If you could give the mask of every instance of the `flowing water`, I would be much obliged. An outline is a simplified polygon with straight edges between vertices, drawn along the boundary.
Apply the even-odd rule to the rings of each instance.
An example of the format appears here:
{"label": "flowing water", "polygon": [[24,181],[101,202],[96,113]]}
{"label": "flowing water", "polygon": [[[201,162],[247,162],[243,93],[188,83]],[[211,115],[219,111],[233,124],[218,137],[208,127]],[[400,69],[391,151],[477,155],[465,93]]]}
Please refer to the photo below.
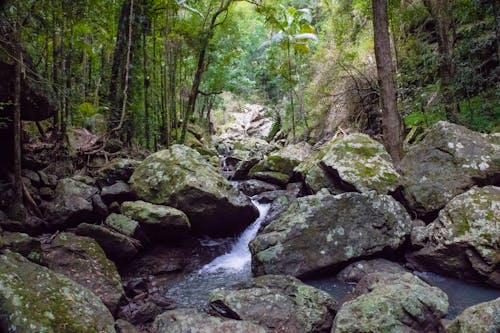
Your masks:
{"label": "flowing water", "polygon": [[[229,287],[247,281],[252,278],[251,267],[251,255],[248,244],[256,235],[261,224],[265,218],[270,207],[270,204],[260,204],[257,202],[253,202],[259,211],[259,218],[247,228],[235,241],[229,252],[216,258],[198,271],[194,272],[189,275],[182,281],[168,291],[166,296],[175,300],[179,307],[191,307],[201,309],[205,308],[211,290],[221,287]],[[213,244],[206,242],[207,246],[211,246]]]}

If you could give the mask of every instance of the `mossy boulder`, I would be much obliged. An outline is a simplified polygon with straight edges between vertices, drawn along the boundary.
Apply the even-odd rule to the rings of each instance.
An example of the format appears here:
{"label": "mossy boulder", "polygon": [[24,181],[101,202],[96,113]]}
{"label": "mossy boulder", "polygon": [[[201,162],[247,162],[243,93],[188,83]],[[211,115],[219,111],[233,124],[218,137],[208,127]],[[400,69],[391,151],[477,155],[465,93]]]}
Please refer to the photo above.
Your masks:
{"label": "mossy boulder", "polygon": [[500,332],[500,298],[472,306],[464,310],[451,324],[447,326],[445,332],[448,333],[467,333],[471,332],[478,333],[489,333]]}
{"label": "mossy boulder", "polygon": [[99,244],[106,254],[106,256],[115,261],[120,261],[129,260],[135,257],[138,253],[141,246],[140,241],[113,230],[103,225],[99,225],[83,223],[76,228],[76,234],[89,237],[95,240]]}
{"label": "mossy boulder", "polygon": [[107,308],[94,293],[69,279],[46,268],[30,262],[19,254],[7,252],[0,255],[0,331],[8,333],[27,333],[36,332],[59,333],[115,333],[113,317]]}
{"label": "mossy boulder", "polygon": [[161,241],[162,240],[173,240],[189,232],[190,228],[189,218],[181,211],[172,207],[152,204],[144,201],[129,201],[123,203],[121,207],[122,214],[136,221],[138,221],[144,231],[149,239]]}
{"label": "mossy boulder", "polygon": [[55,191],[55,196],[54,200],[43,207],[45,211],[45,216],[53,229],[64,227],[76,226],[79,223],[91,218],[93,210],[92,201],[91,197],[98,193],[98,189],[94,186],[88,185],[82,182],[72,178],[66,178],[59,181]]}
{"label": "mossy boulder", "polygon": [[448,201],[475,185],[498,184],[500,177],[500,145],[494,137],[472,131],[462,126],[442,121],[437,123],[430,128],[422,141],[412,146],[401,162],[400,167],[403,175],[404,195],[410,206],[419,216],[425,217],[436,212],[445,206]]}
{"label": "mossy boulder", "polygon": [[261,180],[283,186],[287,184],[294,174],[294,168],[307,158],[312,153],[312,148],[307,142],[302,142],[297,144],[287,146],[282,149],[272,153],[264,159],[251,168],[249,172],[249,177]]}
{"label": "mossy boulder", "polygon": [[286,274],[296,276],[304,276],[326,268],[333,268],[351,260],[380,252],[385,249],[397,249],[402,245],[411,230],[411,220],[404,207],[389,196],[370,192],[365,194],[353,192],[333,196],[325,189],[314,195],[298,198],[286,211],[264,228],[250,244],[253,272],[258,275],[269,274]]}
{"label": "mossy boulder", "polygon": [[357,133],[334,139],[326,144],[317,152],[299,166],[296,170],[302,174],[308,187],[315,192],[324,187],[336,193],[347,191],[369,192],[373,190],[380,194],[385,194],[395,191],[400,182],[400,176],[394,168],[389,155],[381,144],[364,134]]}
{"label": "mossy boulder", "polygon": [[251,321],[265,327],[270,331],[289,332],[328,332],[331,327],[335,313],[336,302],[328,293],[304,284],[299,280],[289,276],[267,275],[256,278],[244,285],[232,290],[221,288],[212,291],[209,301],[210,310],[217,314],[234,319]]}
{"label": "mossy boulder", "polygon": [[181,145],[173,145],[170,149],[157,152],[145,159],[132,175],[130,182],[140,199],[155,204],[171,206],[185,212],[189,219],[194,232],[203,234],[220,235],[234,234],[242,230],[257,218],[258,211],[248,198],[232,188],[231,184],[208,162],[195,150]]}
{"label": "mossy boulder", "polygon": [[190,333],[194,332],[213,333],[230,333],[234,332],[243,333],[266,333],[267,331],[262,327],[250,322],[246,321],[229,319],[211,316],[205,313],[199,312],[193,309],[181,309],[177,310],[171,310],[157,316],[153,324],[153,333]]}
{"label": "mossy boulder", "polygon": [[452,200],[441,210],[437,219],[430,224],[423,230],[424,234],[419,236],[417,245],[424,247],[406,256],[410,261],[420,267],[453,275],[460,278],[481,280],[496,287],[500,287],[500,187],[492,186],[487,186],[482,188],[474,187],[465,193],[457,196]]}
{"label": "mossy boulder", "polygon": [[448,310],[448,299],[446,294],[438,288],[430,286],[410,273],[401,274],[379,273],[373,273],[364,277],[359,283],[354,293],[360,296],[343,304],[339,310],[333,324],[332,333],[373,332],[437,332],[441,327],[440,319],[445,316]]}
{"label": "mossy boulder", "polygon": [[59,233],[45,249],[46,254],[44,259],[50,269],[66,276],[72,280],[93,291],[102,301],[112,313],[116,312],[119,303],[125,294],[121,284],[121,279],[114,263],[107,258],[104,252],[97,242],[91,238],[78,236],[71,233]]}
{"label": "mossy boulder", "polygon": [[125,158],[115,158],[98,170],[97,175],[99,180],[106,184],[112,184],[119,180],[127,182],[129,180],[135,169],[141,162],[133,159]]}
{"label": "mossy boulder", "polygon": [[134,220],[127,216],[121,214],[111,213],[104,222],[104,225],[128,237],[137,239],[141,240],[145,240],[144,234],[138,221]]}
{"label": "mossy boulder", "polygon": [[24,233],[12,232],[3,232],[1,237],[5,247],[14,252],[19,253],[30,260],[36,263],[43,263],[43,255],[40,241]]}

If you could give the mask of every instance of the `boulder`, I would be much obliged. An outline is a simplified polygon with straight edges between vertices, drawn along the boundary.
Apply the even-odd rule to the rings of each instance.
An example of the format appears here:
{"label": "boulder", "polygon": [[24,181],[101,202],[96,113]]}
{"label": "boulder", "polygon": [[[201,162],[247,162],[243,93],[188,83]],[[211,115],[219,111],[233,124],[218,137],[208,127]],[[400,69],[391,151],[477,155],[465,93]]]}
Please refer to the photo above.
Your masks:
{"label": "boulder", "polygon": [[72,226],[91,218],[93,208],[91,200],[92,196],[98,193],[98,189],[97,188],[71,178],[60,179],[56,188],[54,201],[49,203],[44,204],[46,218],[50,223],[53,229]]}
{"label": "boulder", "polygon": [[365,276],[369,274],[377,272],[392,273],[405,273],[408,271],[399,264],[385,259],[373,259],[371,260],[361,260],[350,264],[337,274],[337,279],[344,282],[351,282],[357,283]]}
{"label": "boulder", "polygon": [[12,232],[8,232],[4,231],[2,235],[2,240],[5,247],[9,248],[11,251],[19,253],[30,260],[36,263],[43,263],[43,255],[40,241],[24,233]]}
{"label": "boulder", "polygon": [[233,234],[241,231],[258,217],[258,211],[248,198],[232,188],[231,184],[219,174],[217,170],[196,151],[181,145],[173,145],[170,149],[157,152],[145,159],[133,174],[130,181],[133,188],[142,200],[156,204],[171,206],[186,213],[193,229],[197,233],[216,235]]}
{"label": "boulder", "polygon": [[118,181],[114,184],[109,186],[102,187],[101,194],[102,199],[105,203],[109,204],[113,202],[120,202],[132,200],[136,199],[135,193],[131,189],[129,185],[122,181]]}
{"label": "boulder", "polygon": [[97,179],[105,184],[112,184],[118,181],[122,181],[127,182],[130,178],[134,171],[136,167],[140,166],[140,161],[132,159],[124,158],[115,158],[110,162],[105,165],[97,171]]}
{"label": "boulder", "polygon": [[140,241],[126,236],[102,225],[98,225],[83,223],[76,228],[76,234],[82,236],[86,236],[94,239],[101,247],[109,258],[116,261],[120,261],[129,260],[135,257],[141,247]]}
{"label": "boulder", "polygon": [[331,327],[335,313],[336,302],[328,293],[304,284],[299,280],[290,276],[268,275],[256,278],[235,290],[227,290],[223,288],[216,289],[211,293],[209,304],[211,311],[223,316],[239,320],[246,320],[254,322],[274,332],[328,332]]}
{"label": "boulder", "polygon": [[59,233],[45,249],[46,254],[44,259],[51,270],[66,276],[72,280],[93,291],[102,301],[107,306],[111,313],[115,313],[120,301],[125,296],[121,283],[121,278],[117,271],[115,264],[107,258],[103,250],[96,241],[88,237],[77,236],[71,233]]}
{"label": "boulder", "polygon": [[280,189],[280,187],[274,184],[266,183],[266,182],[254,179],[251,179],[238,183],[238,189],[245,194],[249,196],[253,196],[259,194],[263,192],[271,191],[275,191]]}
{"label": "boulder", "polygon": [[327,143],[318,151],[313,154],[295,169],[302,175],[308,187],[312,192],[316,192],[323,188],[327,188],[333,193],[339,193],[350,191],[368,192],[373,190],[380,194],[385,194],[396,191],[401,178],[393,166],[389,155],[381,144],[364,134],[357,133],[334,139]]}
{"label": "boulder", "polygon": [[181,309],[177,310],[170,310],[156,317],[153,326],[153,333],[189,333],[193,332],[214,333],[232,332],[245,333],[266,333],[267,331],[262,327],[247,321],[235,320],[211,316],[207,314],[199,312],[193,309]]}
{"label": "boulder", "polygon": [[252,167],[254,167],[261,159],[256,157],[252,157],[250,158],[241,160],[241,161],[236,164],[234,173],[231,178],[233,180],[242,180],[247,179],[249,173]]}
{"label": "boulder", "polygon": [[138,222],[132,219],[127,216],[121,214],[111,213],[104,222],[104,225],[128,237],[133,238],[140,240],[146,240],[145,236]]}
{"label": "boulder", "polygon": [[399,274],[383,273],[373,273],[365,276],[359,283],[355,290],[356,294],[361,295],[356,298],[343,304],[336,315],[331,333],[372,332],[437,332],[441,326],[440,320],[445,316],[448,310],[448,299],[446,294],[438,288],[430,286],[410,273]]}
{"label": "boulder", "polygon": [[467,190],[476,184],[500,184],[500,144],[490,136],[474,132],[462,126],[446,122],[440,121],[430,128],[422,141],[412,146],[401,162],[400,167],[403,175],[404,195],[410,207],[421,217],[426,217],[444,207],[451,199]]}
{"label": "boulder", "polygon": [[142,229],[151,240],[173,240],[177,239],[181,236],[188,233],[190,229],[190,224],[187,216],[183,212],[172,207],[152,204],[144,201],[129,201],[123,203],[121,207],[122,214],[140,223]]}
{"label": "boulder", "polygon": [[7,252],[0,255],[0,316],[0,331],[8,333],[23,332],[36,332],[59,333],[65,332],[80,333],[96,332],[115,333],[113,316],[97,296],[89,290],[77,283],[44,267],[40,266],[29,261],[20,255],[12,252]]}
{"label": "boulder", "polygon": [[492,186],[487,186],[482,188],[474,187],[465,193],[457,196],[446,205],[440,212],[438,218],[422,230],[423,234],[413,237],[413,241],[424,247],[406,256],[409,261],[419,267],[453,275],[460,278],[482,280],[496,287],[500,287],[500,191],[500,187]]}
{"label": "boulder", "polygon": [[253,272],[258,275],[269,274],[286,274],[300,277],[327,268],[332,268],[351,260],[381,252],[385,249],[395,250],[401,246],[411,231],[411,220],[403,206],[387,195],[378,195],[374,192],[366,193],[351,192],[334,196],[323,190],[314,195],[299,198],[283,213],[262,230],[250,244]]}
{"label": "boulder", "polygon": [[312,148],[307,142],[301,142],[297,144],[287,146],[280,150],[272,153],[263,160],[258,163],[250,169],[249,174],[250,177],[282,186],[285,186],[291,179],[294,173],[294,168],[306,159],[312,152]]}
{"label": "boulder", "polygon": [[500,298],[472,306],[464,310],[460,315],[455,318],[451,324],[447,326],[445,332],[448,333],[467,333],[471,332],[480,333],[489,333],[500,332]]}

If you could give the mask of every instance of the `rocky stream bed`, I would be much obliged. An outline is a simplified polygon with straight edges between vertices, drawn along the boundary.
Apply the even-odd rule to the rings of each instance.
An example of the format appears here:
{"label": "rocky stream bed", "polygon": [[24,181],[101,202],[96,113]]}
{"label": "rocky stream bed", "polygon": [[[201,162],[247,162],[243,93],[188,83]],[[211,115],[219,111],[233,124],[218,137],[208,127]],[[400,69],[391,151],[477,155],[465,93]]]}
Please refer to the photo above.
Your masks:
{"label": "rocky stream bed", "polygon": [[[252,137],[214,137],[211,145],[173,146],[142,159],[116,158],[89,175],[58,176],[49,169],[30,167],[23,171],[25,182],[43,215],[30,217],[25,222],[13,221],[0,212],[0,332],[24,332],[328,332],[500,332],[500,136],[479,134],[444,121],[431,127],[421,141],[411,146],[397,171],[381,144],[365,135],[352,133],[315,146],[302,142],[285,146]],[[8,182],[3,182],[0,207],[8,207]]]}

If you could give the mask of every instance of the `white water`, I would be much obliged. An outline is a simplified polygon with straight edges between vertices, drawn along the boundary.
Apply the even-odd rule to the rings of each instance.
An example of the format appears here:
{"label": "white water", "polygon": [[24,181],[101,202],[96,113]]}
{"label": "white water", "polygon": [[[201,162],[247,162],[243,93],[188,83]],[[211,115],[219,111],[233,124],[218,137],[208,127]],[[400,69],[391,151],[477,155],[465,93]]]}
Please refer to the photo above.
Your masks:
{"label": "white water", "polygon": [[259,217],[236,239],[229,252],[216,258],[211,262],[207,264],[198,271],[191,274],[167,292],[166,296],[175,300],[179,306],[202,308],[206,305],[211,290],[221,287],[227,287],[247,281],[252,277],[251,270],[251,255],[248,244],[256,235],[270,208],[270,204],[261,204],[253,202],[259,211]]}

